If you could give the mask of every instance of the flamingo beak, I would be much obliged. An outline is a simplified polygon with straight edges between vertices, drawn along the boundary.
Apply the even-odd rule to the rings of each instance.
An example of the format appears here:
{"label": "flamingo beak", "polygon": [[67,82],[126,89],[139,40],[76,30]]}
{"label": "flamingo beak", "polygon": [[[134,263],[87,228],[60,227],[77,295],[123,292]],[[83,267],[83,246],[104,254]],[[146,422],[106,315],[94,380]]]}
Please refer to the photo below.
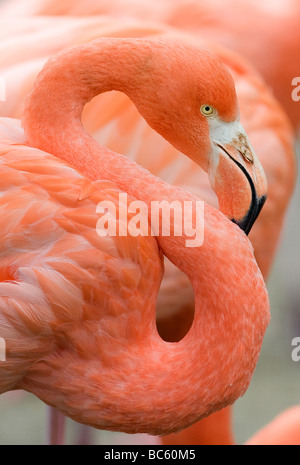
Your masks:
{"label": "flamingo beak", "polygon": [[[249,208],[243,216],[238,218],[231,218],[231,221],[238,225],[248,236],[263,207],[267,199],[267,194],[266,192],[258,196],[258,190],[255,182],[248,169],[238,159],[237,155],[245,159],[246,163],[250,163],[250,165],[254,165],[254,157],[251,151],[249,152],[248,148],[245,150],[243,147],[241,151],[241,149],[234,145],[230,146],[224,146],[217,144],[219,148],[225,152],[228,156],[239,168],[245,176],[249,184],[251,192],[251,202]],[[261,186],[259,186],[259,190],[261,190]]]}
{"label": "flamingo beak", "polygon": [[251,145],[245,132],[240,124],[235,129],[230,140],[213,141],[215,147],[218,153],[217,160],[210,176],[213,180],[213,186],[218,197],[221,211],[244,231],[248,235],[251,229],[258,217],[267,199],[267,180],[261,164]]}

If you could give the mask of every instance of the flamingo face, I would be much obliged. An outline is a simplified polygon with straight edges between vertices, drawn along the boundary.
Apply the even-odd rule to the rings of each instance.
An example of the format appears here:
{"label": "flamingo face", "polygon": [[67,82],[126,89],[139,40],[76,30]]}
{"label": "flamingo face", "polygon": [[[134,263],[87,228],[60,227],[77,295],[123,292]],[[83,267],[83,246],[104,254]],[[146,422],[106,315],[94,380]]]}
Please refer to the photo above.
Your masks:
{"label": "flamingo face", "polygon": [[[239,119],[239,106],[233,79],[229,71],[217,57],[206,51],[182,43],[152,42],[160,52],[154,56],[149,52],[147,59],[142,61],[137,79],[142,90],[132,99],[151,127],[159,133],[175,147],[208,172],[211,185],[218,197],[221,211],[248,235],[263,206],[267,195],[267,181],[261,164]],[[150,77],[145,73],[150,73]]]}

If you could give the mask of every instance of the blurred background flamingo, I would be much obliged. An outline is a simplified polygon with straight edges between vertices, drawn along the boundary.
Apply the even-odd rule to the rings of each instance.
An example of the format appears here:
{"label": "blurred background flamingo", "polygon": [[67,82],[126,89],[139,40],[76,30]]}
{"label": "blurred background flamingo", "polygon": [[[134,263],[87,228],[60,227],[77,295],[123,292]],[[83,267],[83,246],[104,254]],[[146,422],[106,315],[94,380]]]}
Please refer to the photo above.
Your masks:
{"label": "blurred background flamingo", "polygon": [[99,14],[113,16],[120,19],[128,17],[158,21],[210,39],[238,52],[252,63],[272,88],[277,98],[288,113],[296,130],[300,123],[299,111],[297,103],[291,99],[291,90],[292,80],[300,74],[298,66],[300,55],[298,44],[300,40],[300,5],[298,0],[266,0],[262,2],[258,0],[205,0],[152,0],[151,3],[144,0],[66,0],[62,3],[58,0],[27,0],[25,4],[22,0],[6,0],[3,7],[2,14],[14,17],[19,16],[42,15],[58,15],[82,16]]}
{"label": "blurred background flamingo", "polygon": [[[293,142],[292,133],[285,116],[268,92],[260,79],[247,63],[230,52],[223,51],[222,59],[226,61],[235,78],[242,109],[242,116],[245,126],[249,125],[251,137],[264,164],[271,187],[269,214],[266,207],[265,218],[261,217],[253,231],[251,238],[255,246],[257,258],[264,273],[267,277],[276,247],[283,219],[294,185],[294,165],[292,146]],[[99,18],[82,19],[56,18],[55,26],[48,18],[34,18],[25,22],[12,20],[8,27],[12,28],[14,24],[18,27],[20,44],[26,40],[28,48],[28,56],[22,63],[18,54],[17,35],[3,42],[3,73],[10,77],[8,91],[9,97],[3,106],[5,114],[19,116],[22,110],[22,99],[28,91],[37,72],[47,55],[66,45],[66,42],[88,40],[103,33],[101,27],[107,27],[105,34],[141,34],[146,26],[123,20],[111,22],[103,17],[99,30]],[[86,127],[99,140],[106,140],[112,148],[123,153],[128,153],[142,164],[150,164],[150,170],[180,185],[186,185],[195,190],[206,192],[213,205],[216,200],[208,185],[206,178],[192,166],[183,169],[182,159],[176,164],[170,155],[170,150],[163,140],[157,139],[134,112],[127,100],[118,95],[107,95],[100,101],[92,103],[86,110],[84,119]],[[183,277],[167,263],[170,280],[166,279],[160,295],[160,308],[166,310],[171,302],[170,297],[173,284],[172,275],[182,280],[182,300],[176,299],[179,309],[184,301],[188,308],[193,297]],[[153,161],[143,153],[150,144],[162,150],[162,159],[166,159],[166,153],[170,158],[171,170],[165,165],[153,167]],[[127,122],[126,130],[131,130],[129,138],[127,132],[121,132],[119,140],[112,137],[116,126],[121,127]],[[150,34],[159,33],[161,27],[153,24],[147,26]],[[165,315],[161,317],[158,310],[158,323],[163,333]],[[267,120],[258,118],[262,114],[262,109],[269,115]],[[176,328],[173,328],[171,336],[164,333],[164,337],[176,337]],[[272,240],[261,240],[265,231],[265,237],[271,234]],[[47,45],[41,42],[43,28],[45,43],[48,37]],[[55,41],[53,37],[54,26],[56,28]],[[265,126],[265,134],[262,129],[262,119]],[[197,183],[201,176],[201,188]],[[274,217],[278,222],[274,228]],[[9,67],[8,55],[12,60]],[[17,46],[13,52],[14,41]],[[185,320],[189,326],[191,320]],[[40,44],[37,51],[35,45]],[[3,39],[6,35],[4,28]],[[131,140],[135,141],[134,147]]]}

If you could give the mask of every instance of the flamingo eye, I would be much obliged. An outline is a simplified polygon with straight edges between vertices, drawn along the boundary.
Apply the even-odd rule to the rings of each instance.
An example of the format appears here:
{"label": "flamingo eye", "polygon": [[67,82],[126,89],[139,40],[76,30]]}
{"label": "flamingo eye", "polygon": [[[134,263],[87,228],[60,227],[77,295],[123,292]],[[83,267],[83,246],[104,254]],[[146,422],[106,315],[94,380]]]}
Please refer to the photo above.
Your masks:
{"label": "flamingo eye", "polygon": [[212,116],[216,112],[214,108],[215,107],[213,107],[209,105],[202,105],[200,111],[201,109],[201,113],[205,116]]}

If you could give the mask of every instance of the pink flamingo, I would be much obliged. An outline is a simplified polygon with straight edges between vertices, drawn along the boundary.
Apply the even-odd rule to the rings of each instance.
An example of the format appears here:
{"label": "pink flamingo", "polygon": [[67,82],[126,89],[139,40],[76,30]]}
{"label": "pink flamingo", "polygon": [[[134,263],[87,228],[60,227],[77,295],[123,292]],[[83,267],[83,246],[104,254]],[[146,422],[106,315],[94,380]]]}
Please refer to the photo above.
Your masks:
{"label": "pink flamingo", "polygon": [[[268,178],[269,187],[268,201],[250,235],[255,247],[255,255],[261,269],[266,277],[270,268],[280,233],[285,211],[292,192],[295,180],[295,162],[292,148],[293,138],[288,124],[284,115],[261,80],[246,62],[236,55],[219,47],[209,46],[217,54],[230,70],[237,87],[242,119],[251,138],[254,142]],[[136,161],[168,181],[188,188],[213,205],[217,205],[207,182],[200,169],[194,164],[183,158],[178,159],[177,151],[161,139],[144,124],[131,103],[123,94],[107,94],[88,105],[83,115],[84,123],[88,130],[101,140],[106,140],[111,148],[135,157]],[[83,19],[63,18],[36,18],[23,21],[19,25],[18,39],[2,41],[3,57],[7,52],[10,57],[11,72],[9,67],[5,72],[10,78],[15,71],[14,86],[9,86],[9,98],[2,108],[8,114],[17,116],[21,112],[23,96],[18,89],[24,93],[32,84],[41,62],[49,51],[62,47],[67,38],[79,37],[81,41],[101,34],[146,35],[180,35],[177,31],[157,26],[131,21],[116,22],[106,18],[90,18]],[[181,339],[190,327],[194,311],[193,292],[191,292],[188,279],[176,268],[169,261],[165,261],[165,275],[158,298],[157,321],[160,334],[167,340]],[[221,443],[233,441],[231,429],[231,412],[226,409],[216,413],[199,424],[177,436],[176,441],[180,444],[190,441]],[[34,43],[45,41],[44,45],[33,53],[29,44],[30,54],[21,58],[29,61],[17,67],[19,54],[13,51],[13,47],[19,49],[24,40]],[[57,30],[63,30],[64,34],[52,39],[54,22]],[[152,147],[158,155],[156,161],[150,156],[147,146]],[[135,155],[131,149],[131,138],[127,136],[126,131],[135,139]],[[181,34],[180,39],[191,41],[191,37]],[[34,56],[43,56],[38,61]],[[175,438],[166,438],[167,443]],[[18,67],[22,69],[22,73],[17,72]],[[116,121],[111,125],[111,119]],[[202,44],[207,48],[209,44]]]}
{"label": "pink flamingo", "polygon": [[[264,173],[239,122],[237,101],[232,77],[217,58],[195,47],[163,40],[102,39],[64,52],[51,60],[38,78],[27,103],[24,118],[25,137],[17,121],[1,119],[2,185],[3,226],[1,236],[3,244],[1,296],[1,331],[7,343],[7,362],[1,366],[1,392],[19,388],[27,390],[77,421],[104,429],[160,434],[177,430],[235,401],[247,388],[256,364],[269,316],[268,299],[263,279],[255,261],[250,243],[244,234],[218,210],[205,205],[205,241],[202,247],[191,249],[184,246],[186,237],[129,237],[101,238],[96,233],[96,205],[104,198],[116,203],[120,189],[148,204],[153,200],[197,201],[197,197],[163,182],[127,158],[99,146],[83,129],[80,118],[85,103],[101,92],[117,89],[127,93],[152,127],[209,172],[225,214],[248,231],[259,212],[267,190]],[[195,318],[191,329],[183,340],[173,344],[163,341],[156,331],[155,304],[162,275],[161,251],[189,277],[195,293]]]}

